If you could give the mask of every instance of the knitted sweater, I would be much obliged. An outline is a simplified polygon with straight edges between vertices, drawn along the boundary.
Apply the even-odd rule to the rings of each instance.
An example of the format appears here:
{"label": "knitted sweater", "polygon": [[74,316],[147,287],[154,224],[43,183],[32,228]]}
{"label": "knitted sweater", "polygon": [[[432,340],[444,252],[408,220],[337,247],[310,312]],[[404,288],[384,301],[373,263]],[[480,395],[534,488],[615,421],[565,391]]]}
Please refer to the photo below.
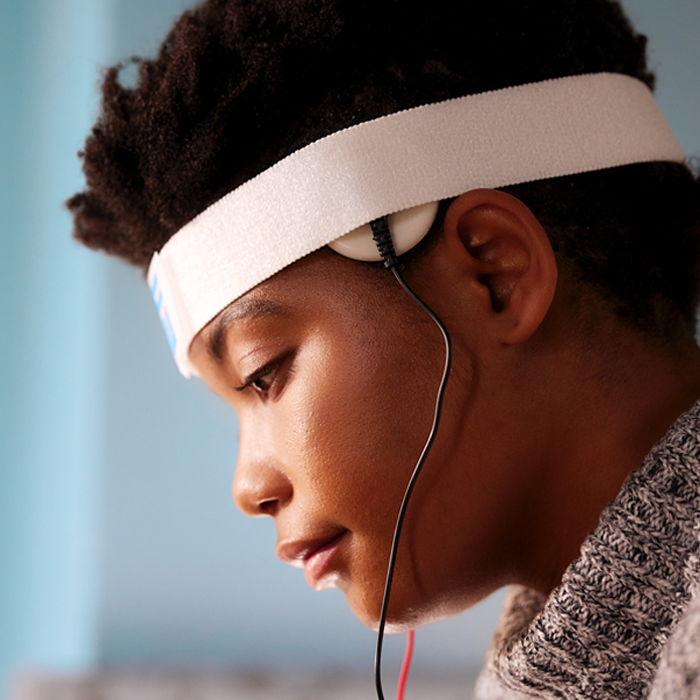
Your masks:
{"label": "knitted sweater", "polygon": [[560,586],[547,597],[521,586],[512,589],[488,655],[487,668],[477,684],[476,700],[515,700],[524,698],[619,700],[680,700],[700,697],[700,594],[693,596],[700,583],[700,401],[678,419],[664,438],[654,447],[640,468],[628,477],[615,501],[607,506],[595,531],[589,535],[581,547],[581,556],[567,569]]}

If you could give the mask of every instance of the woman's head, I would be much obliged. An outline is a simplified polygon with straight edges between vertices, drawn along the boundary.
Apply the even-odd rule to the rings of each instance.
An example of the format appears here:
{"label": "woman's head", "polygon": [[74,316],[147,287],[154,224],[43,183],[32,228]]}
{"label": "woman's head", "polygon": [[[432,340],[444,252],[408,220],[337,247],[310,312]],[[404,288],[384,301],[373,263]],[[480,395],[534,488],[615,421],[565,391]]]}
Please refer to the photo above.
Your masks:
{"label": "woman's head", "polygon": [[[434,325],[396,284],[388,272],[322,249],[287,268],[234,302],[196,338],[190,355],[204,381],[236,409],[240,420],[240,449],[234,484],[234,500],[247,515],[275,517],[280,558],[303,567],[310,585],[319,588],[332,584],[342,589],[357,616],[369,625],[376,625],[397,511],[407,483],[428,434],[443,362],[442,340]],[[437,442],[414,492],[401,544],[388,621],[396,627],[413,626],[460,611],[516,576],[529,551],[516,524],[537,502],[522,500],[531,476],[519,453],[530,451],[524,423],[503,424],[510,388],[528,354],[512,351],[536,332],[551,305],[558,276],[553,254],[543,229],[519,200],[502,193],[482,189],[455,200],[434,245],[406,271],[410,283],[444,320],[453,334],[455,357]],[[532,362],[530,386],[535,387],[540,362]]]}

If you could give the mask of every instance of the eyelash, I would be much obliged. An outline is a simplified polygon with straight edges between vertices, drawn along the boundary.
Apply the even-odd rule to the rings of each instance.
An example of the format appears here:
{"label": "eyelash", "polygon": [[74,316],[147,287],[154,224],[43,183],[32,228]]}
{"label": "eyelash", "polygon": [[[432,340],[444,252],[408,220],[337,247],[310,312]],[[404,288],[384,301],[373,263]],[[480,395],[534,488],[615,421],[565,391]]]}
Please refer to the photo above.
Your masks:
{"label": "eyelash", "polygon": [[267,385],[268,386],[262,386],[255,384],[270,375],[275,374],[283,360],[277,359],[266,364],[245,378],[243,385],[234,388],[237,392],[241,392],[249,388],[251,388],[258,393],[266,396],[274,382],[274,375]]}

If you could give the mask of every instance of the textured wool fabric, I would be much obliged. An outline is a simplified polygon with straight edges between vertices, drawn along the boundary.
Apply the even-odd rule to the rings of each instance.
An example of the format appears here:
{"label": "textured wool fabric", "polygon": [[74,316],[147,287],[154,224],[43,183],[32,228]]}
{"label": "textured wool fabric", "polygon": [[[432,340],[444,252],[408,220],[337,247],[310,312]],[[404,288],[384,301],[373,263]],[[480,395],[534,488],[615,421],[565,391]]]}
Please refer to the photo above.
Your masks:
{"label": "textured wool fabric", "polygon": [[641,467],[627,478],[618,497],[603,511],[598,528],[583,543],[580,557],[567,570],[560,585],[547,599],[528,589],[516,586],[510,593],[503,616],[489,652],[486,671],[477,688],[477,700],[513,700],[524,697],[611,700],[700,698],[700,599],[693,598],[700,581],[700,401],[682,415],[650,453]]}
{"label": "textured wool fabric", "polygon": [[700,594],[697,590],[695,595],[674,633],[663,651],[660,665],[648,700],[700,700]]}
{"label": "textured wool fabric", "polygon": [[374,219],[423,204],[446,199],[480,187],[493,188],[641,162],[664,161],[683,162],[683,154],[646,84],[627,75],[601,73],[555,79],[463,97],[406,110],[344,129],[300,149],[214,203],[172,237],[152,261],[147,278],[178,366],[184,375],[195,374],[187,355],[192,338],[227,305],[286,266]]}

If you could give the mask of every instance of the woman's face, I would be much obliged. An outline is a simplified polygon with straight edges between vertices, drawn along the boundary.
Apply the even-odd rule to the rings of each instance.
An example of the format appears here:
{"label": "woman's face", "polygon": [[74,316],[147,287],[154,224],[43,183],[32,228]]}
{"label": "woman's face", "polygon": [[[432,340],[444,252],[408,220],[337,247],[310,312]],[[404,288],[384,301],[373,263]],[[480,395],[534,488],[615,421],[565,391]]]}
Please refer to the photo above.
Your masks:
{"label": "woman's face", "polygon": [[[445,355],[438,329],[396,284],[391,275],[322,250],[303,259],[246,294],[200,334],[191,348],[191,358],[210,387],[236,408],[240,421],[240,449],[233,490],[237,507],[250,516],[268,515],[275,519],[278,537],[276,554],[287,563],[303,568],[307,582],[317,590],[332,586],[343,590],[354,613],[366,624],[376,627],[396,518],[404,491],[428,434]],[[477,466],[478,460],[465,459],[463,447],[470,409],[468,353],[458,351],[438,437],[412,498],[403,532],[389,610],[389,628],[396,630],[449,615],[475,602],[502,583],[498,557],[510,495],[497,487],[501,475]]]}

